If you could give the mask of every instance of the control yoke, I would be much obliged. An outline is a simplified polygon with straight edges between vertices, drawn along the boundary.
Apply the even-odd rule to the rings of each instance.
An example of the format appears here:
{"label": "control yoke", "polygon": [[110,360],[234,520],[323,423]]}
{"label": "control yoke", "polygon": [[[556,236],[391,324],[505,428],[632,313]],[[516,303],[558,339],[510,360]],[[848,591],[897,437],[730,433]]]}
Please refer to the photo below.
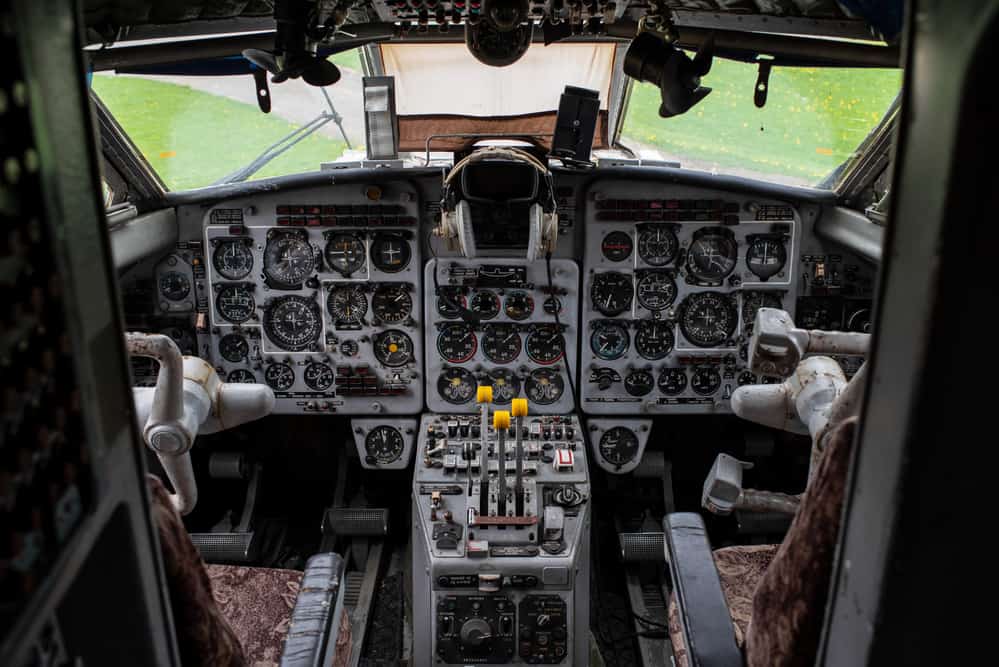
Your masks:
{"label": "control yoke", "polygon": [[175,491],[172,500],[181,514],[188,514],[197,503],[197,490],[189,452],[197,435],[201,433],[213,433],[264,417],[273,410],[275,399],[272,389],[262,384],[223,383],[219,378],[213,367],[198,357],[182,356],[175,342],[166,335],[129,332],[124,335],[129,355],[152,358],[159,362],[159,371],[155,387],[132,387],[138,424],[145,444],[155,452]]}

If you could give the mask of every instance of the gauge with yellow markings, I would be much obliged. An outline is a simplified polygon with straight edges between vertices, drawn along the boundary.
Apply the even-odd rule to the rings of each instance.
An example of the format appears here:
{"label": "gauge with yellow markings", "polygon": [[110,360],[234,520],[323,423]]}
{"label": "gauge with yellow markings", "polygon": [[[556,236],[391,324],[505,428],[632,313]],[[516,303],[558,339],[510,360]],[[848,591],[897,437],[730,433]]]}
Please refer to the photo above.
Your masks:
{"label": "gauge with yellow markings", "polygon": [[444,401],[454,404],[463,404],[472,400],[476,393],[477,384],[473,374],[469,371],[460,367],[451,367],[443,370],[438,378],[437,385],[438,393]]}
{"label": "gauge with yellow markings", "polygon": [[399,367],[411,362],[414,357],[414,348],[411,338],[402,331],[391,329],[377,334],[373,340],[374,356],[384,365],[390,367]]}

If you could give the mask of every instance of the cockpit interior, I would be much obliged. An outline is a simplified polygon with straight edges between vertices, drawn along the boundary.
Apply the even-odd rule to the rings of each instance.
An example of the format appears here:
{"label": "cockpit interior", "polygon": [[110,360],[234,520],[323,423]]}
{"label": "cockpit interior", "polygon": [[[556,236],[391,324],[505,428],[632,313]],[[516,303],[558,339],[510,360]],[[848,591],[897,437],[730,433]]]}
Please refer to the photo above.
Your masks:
{"label": "cockpit interior", "polygon": [[958,528],[991,484],[970,481],[988,423],[964,418],[991,378],[987,326],[996,175],[997,109],[987,90],[998,58],[999,2],[822,0],[12,0],[0,7],[0,218],[0,665],[23,666],[421,667],[524,665],[679,667],[978,664],[965,615],[983,570],[954,564],[988,539],[984,523]]}

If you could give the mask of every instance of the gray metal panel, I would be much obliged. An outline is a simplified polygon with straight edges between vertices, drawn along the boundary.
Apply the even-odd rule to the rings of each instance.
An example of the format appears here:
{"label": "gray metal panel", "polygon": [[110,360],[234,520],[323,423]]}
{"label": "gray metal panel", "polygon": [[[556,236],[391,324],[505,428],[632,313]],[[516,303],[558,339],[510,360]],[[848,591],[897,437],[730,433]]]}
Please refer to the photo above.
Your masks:
{"label": "gray metal panel", "polygon": [[873,263],[880,264],[882,257],[882,248],[884,241],[884,228],[874,223],[862,213],[842,207],[826,208],[816,222],[814,230],[817,236],[846,248]]}
{"label": "gray metal panel", "polygon": [[166,208],[132,218],[116,224],[114,219],[108,221],[112,223],[109,233],[114,264],[119,272],[139,261],[166,252],[178,242],[178,231],[176,215],[174,208]]}

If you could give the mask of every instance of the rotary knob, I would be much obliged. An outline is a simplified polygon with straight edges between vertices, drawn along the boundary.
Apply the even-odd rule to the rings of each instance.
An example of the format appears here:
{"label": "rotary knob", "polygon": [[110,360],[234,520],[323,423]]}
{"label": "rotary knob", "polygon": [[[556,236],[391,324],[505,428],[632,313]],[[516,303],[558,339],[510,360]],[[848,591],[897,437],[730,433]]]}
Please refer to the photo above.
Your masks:
{"label": "rotary knob", "polygon": [[463,645],[470,647],[480,647],[493,637],[492,627],[483,619],[479,618],[473,618],[466,621],[462,626],[460,630],[460,640]]}

